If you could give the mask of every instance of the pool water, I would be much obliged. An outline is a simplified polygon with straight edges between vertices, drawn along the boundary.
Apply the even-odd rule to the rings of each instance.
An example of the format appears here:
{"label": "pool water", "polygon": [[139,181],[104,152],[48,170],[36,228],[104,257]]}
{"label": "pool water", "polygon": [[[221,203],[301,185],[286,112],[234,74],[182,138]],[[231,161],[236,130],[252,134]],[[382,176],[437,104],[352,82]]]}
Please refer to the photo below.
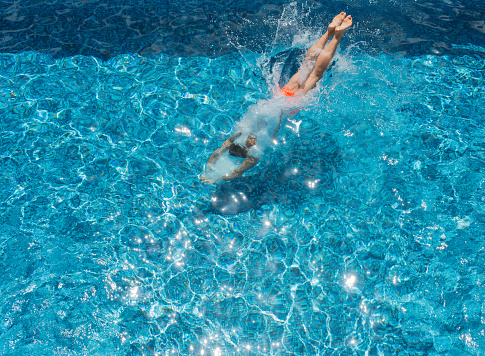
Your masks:
{"label": "pool water", "polygon": [[[217,149],[252,105],[275,96],[282,80],[288,76],[315,35],[304,32],[291,45],[275,36],[272,47],[261,53],[246,48],[216,57],[122,54],[107,60],[81,55],[59,58],[40,52],[0,53],[0,222],[1,308],[0,353],[9,355],[482,355],[485,351],[485,125],[485,47],[470,44],[453,46],[457,54],[404,56],[393,54],[368,54],[366,43],[343,41],[332,65],[304,104],[306,109],[286,118],[272,146],[255,168],[239,180],[207,186],[198,180],[211,153]],[[301,107],[292,99],[276,98],[284,105]]]}

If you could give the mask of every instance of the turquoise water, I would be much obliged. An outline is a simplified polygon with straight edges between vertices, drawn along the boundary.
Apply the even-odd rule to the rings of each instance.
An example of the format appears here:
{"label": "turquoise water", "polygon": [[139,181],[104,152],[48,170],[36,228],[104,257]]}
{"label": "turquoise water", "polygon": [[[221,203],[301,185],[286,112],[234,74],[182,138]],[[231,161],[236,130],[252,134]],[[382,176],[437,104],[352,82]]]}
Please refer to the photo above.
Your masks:
{"label": "turquoise water", "polygon": [[[283,123],[273,147],[250,173],[238,181],[204,186],[198,179],[209,156],[224,140],[251,105],[276,94],[287,52],[260,54],[245,52],[213,58],[174,58],[166,55],[150,58],[126,54],[107,61],[81,56],[59,59],[32,52],[0,55],[0,184],[0,254],[3,321],[0,325],[0,352],[9,355],[481,355],[485,349],[485,269],[485,200],[484,57],[478,55],[401,57],[394,55],[367,56],[357,45],[340,48],[334,64],[311,95],[307,107]],[[485,48],[463,46],[477,53],[485,53]]]}

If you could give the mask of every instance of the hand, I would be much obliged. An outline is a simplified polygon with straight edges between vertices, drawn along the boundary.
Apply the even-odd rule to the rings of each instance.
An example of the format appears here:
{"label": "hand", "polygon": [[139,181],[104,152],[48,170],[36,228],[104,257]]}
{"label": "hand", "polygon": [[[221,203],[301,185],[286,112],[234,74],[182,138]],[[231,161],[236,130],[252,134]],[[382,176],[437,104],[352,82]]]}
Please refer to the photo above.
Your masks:
{"label": "hand", "polygon": [[200,181],[205,184],[210,184],[214,182],[212,181],[204,175],[201,175],[200,177]]}
{"label": "hand", "polygon": [[242,177],[243,173],[236,169],[230,174],[223,176],[222,180],[223,179],[225,181],[230,181],[236,179],[240,177]]}

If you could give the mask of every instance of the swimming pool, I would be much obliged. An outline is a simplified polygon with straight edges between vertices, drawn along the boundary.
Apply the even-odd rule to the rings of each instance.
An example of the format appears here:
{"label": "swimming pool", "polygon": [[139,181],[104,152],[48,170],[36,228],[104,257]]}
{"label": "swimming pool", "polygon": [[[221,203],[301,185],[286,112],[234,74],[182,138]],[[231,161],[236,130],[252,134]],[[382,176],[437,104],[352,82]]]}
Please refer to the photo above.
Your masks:
{"label": "swimming pool", "polygon": [[[48,5],[16,8],[17,20],[31,11],[41,11],[28,33],[26,17],[8,32],[13,38],[0,55],[0,161],[1,301],[0,351],[6,355],[479,355],[485,351],[485,194],[484,100],[485,52],[482,4],[339,2],[326,6],[305,3],[228,3],[228,14],[218,14],[219,5],[194,1],[179,9],[176,2],[123,4],[140,11],[127,20],[125,10],[110,17],[109,3],[87,1]],[[250,174],[237,181],[205,186],[198,179],[211,152],[218,147],[250,106],[275,94],[281,80],[298,64],[302,51],[320,34],[321,22],[341,9],[356,10],[354,27],[340,46],[334,63],[310,98],[306,109],[287,120],[277,136],[277,142]],[[150,32],[138,27],[139,37],[116,27],[115,17],[144,26],[157,29]],[[41,41],[42,30],[55,23],[48,13],[61,17],[60,29]],[[167,27],[150,27],[151,21],[167,9]],[[441,14],[437,20],[426,18],[432,8]],[[369,19],[375,13],[380,23],[400,26],[378,26]],[[72,15],[77,8],[84,20]],[[75,38],[76,28],[85,31]]]}

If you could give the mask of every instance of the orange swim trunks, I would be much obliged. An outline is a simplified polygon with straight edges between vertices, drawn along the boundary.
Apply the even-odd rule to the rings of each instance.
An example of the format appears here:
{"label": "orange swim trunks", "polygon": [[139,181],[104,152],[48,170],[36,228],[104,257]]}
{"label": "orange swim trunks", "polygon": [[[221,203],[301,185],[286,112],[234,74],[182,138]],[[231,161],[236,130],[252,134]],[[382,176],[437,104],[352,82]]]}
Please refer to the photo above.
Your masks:
{"label": "orange swim trunks", "polygon": [[281,89],[281,93],[285,96],[295,96],[296,94],[290,89],[286,86],[285,86]]}

